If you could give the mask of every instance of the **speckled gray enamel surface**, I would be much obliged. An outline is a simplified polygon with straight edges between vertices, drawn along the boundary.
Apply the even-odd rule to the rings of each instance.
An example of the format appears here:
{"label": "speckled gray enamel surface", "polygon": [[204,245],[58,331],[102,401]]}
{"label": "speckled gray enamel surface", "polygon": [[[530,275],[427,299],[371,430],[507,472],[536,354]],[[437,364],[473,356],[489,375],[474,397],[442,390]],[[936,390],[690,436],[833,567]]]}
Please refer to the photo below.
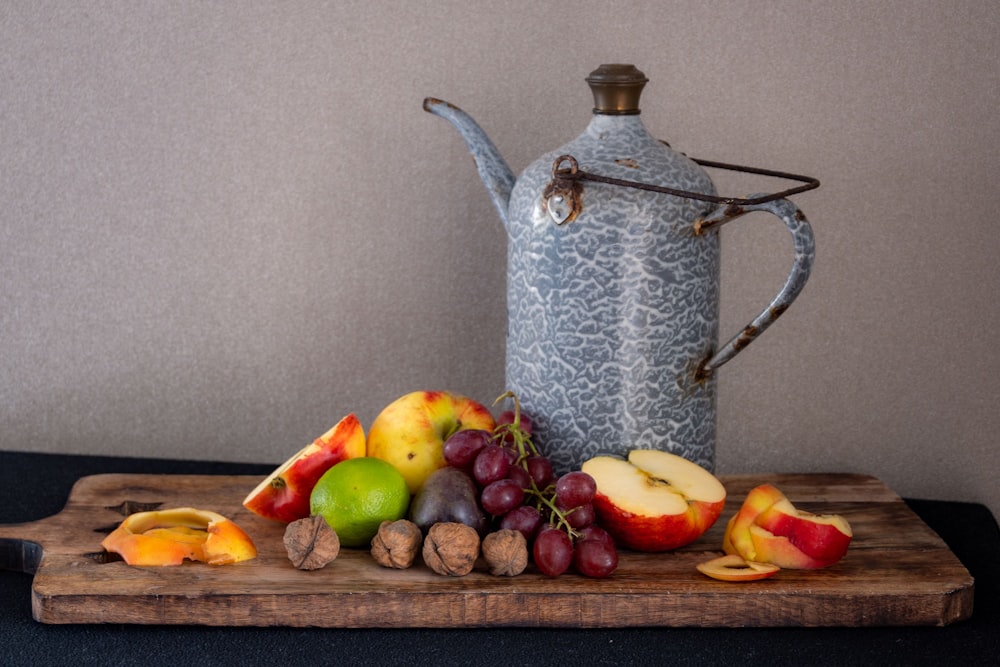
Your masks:
{"label": "speckled gray enamel surface", "polygon": [[575,221],[557,226],[544,209],[542,198],[556,156],[573,155],[583,171],[713,194],[712,184],[698,165],[667,149],[646,132],[638,116],[595,116],[584,135],[545,156],[526,169],[514,187],[509,205],[507,381],[537,425],[538,440],[558,470],[576,468],[586,459],[599,453],[625,454],[631,448],[665,448],[711,467],[715,430],[715,381],[691,382],[691,370],[711,353],[717,336],[719,247],[717,232],[695,238],[692,221],[712,207],[702,202],[593,182],[583,182],[582,210]]}
{"label": "speckled gray enamel surface", "polygon": [[[604,453],[623,455],[635,447],[669,450],[713,470],[716,422],[715,373],[697,374],[699,368],[720,366],[752,340],[795,298],[808,276],[813,250],[809,225],[792,204],[774,202],[757,207],[783,218],[796,240],[796,267],[779,296],[749,327],[717,352],[720,254],[718,227],[739,214],[696,199],[583,180],[582,207],[575,220],[557,225],[546,209],[543,194],[552,177],[552,165],[559,155],[573,155],[582,171],[626,180],[715,195],[710,178],[695,162],[668,148],[647,132],[638,115],[617,116],[595,115],[583,134],[569,143],[540,157],[516,179],[481,129],[462,110],[436,100],[427,109],[453,122],[465,139],[509,234],[508,251],[506,381],[534,422],[537,441],[559,473],[578,468],[585,459]],[[714,222],[698,234],[695,223],[700,218]]]}

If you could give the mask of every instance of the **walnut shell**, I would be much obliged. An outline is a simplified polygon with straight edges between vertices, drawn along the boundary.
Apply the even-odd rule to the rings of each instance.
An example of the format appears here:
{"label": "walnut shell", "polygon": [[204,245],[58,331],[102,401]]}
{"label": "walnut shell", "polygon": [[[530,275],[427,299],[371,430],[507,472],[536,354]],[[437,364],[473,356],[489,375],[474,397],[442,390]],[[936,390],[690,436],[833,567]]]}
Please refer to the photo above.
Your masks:
{"label": "walnut shell", "polygon": [[521,531],[502,529],[487,535],[482,541],[482,553],[490,569],[490,573],[496,576],[516,576],[520,574],[526,569],[528,562],[528,553],[527,542]]}
{"label": "walnut shell", "polygon": [[452,522],[435,523],[429,530],[423,544],[422,555],[425,562],[435,573],[448,576],[463,576],[472,571],[480,551],[480,538],[475,529],[464,524]]}
{"label": "walnut shell", "polygon": [[291,522],[286,528],[283,540],[289,560],[297,569],[312,570],[323,568],[339,555],[340,547],[339,537],[322,516],[317,515]]}
{"label": "walnut shell", "polygon": [[378,532],[371,542],[371,555],[380,566],[398,569],[405,569],[411,566],[420,550],[423,538],[422,532],[416,524],[410,521],[404,519],[395,521],[384,521],[380,526]]}

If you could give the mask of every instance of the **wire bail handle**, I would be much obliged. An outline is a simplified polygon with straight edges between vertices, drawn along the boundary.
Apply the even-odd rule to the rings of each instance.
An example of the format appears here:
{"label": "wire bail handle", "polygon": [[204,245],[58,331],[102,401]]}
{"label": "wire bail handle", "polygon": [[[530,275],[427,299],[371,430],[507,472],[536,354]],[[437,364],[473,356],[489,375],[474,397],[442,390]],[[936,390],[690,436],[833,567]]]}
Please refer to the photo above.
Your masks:
{"label": "wire bail handle", "polygon": [[[545,192],[545,199],[549,200],[549,193],[563,194],[573,188],[569,183],[585,180],[650,191],[725,205],[755,205],[786,198],[792,195],[818,188],[821,183],[813,177],[760,168],[743,166],[694,158],[690,158],[696,163],[704,167],[720,169],[773,177],[800,182],[804,184],[773,193],[757,195],[750,197],[725,197],[649,184],[641,182],[604,176],[580,170],[576,159],[571,155],[561,155],[554,161],[552,171],[552,180]],[[563,163],[568,163],[569,167],[563,167]],[[661,140],[664,145],[670,145]]]}

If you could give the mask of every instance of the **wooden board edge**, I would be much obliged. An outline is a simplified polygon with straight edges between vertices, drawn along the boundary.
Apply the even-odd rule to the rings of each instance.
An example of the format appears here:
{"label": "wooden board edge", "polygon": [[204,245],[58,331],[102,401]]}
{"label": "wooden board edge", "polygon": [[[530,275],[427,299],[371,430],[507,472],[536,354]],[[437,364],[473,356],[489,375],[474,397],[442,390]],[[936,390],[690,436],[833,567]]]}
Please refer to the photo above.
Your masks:
{"label": "wooden board edge", "polygon": [[[924,600],[910,600],[902,611],[899,598],[891,595],[870,597],[862,609],[853,600],[831,596],[812,596],[789,600],[779,610],[763,607],[749,595],[735,593],[711,595],[710,605],[683,594],[667,593],[652,595],[588,595],[570,594],[498,596],[481,592],[467,594],[459,601],[431,593],[403,594],[389,591],[333,596],[319,593],[288,596],[280,600],[258,598],[252,595],[207,597],[198,600],[205,622],[192,623],[190,600],[181,595],[153,596],[103,605],[107,613],[90,624],[187,625],[226,627],[377,628],[427,628],[446,629],[496,627],[606,629],[652,627],[692,628],[785,627],[857,627],[948,626],[972,617],[974,593],[971,585],[942,596],[929,596]],[[91,602],[73,595],[47,599],[33,594],[32,609],[35,620],[44,624],[80,624],[74,610]],[[719,610],[692,614],[694,608]],[[363,605],[355,599],[358,595],[366,596]]]}

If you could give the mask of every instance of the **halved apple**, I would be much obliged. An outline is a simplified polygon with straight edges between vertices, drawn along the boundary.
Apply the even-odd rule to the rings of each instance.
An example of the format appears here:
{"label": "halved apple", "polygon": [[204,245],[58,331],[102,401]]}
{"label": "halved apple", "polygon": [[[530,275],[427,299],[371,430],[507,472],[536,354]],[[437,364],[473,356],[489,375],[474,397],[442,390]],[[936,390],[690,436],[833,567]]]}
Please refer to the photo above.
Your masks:
{"label": "halved apple", "polygon": [[747,561],[738,555],[730,554],[695,565],[698,571],[705,575],[718,580],[733,582],[743,582],[759,580],[771,577],[781,569],[777,566],[769,563],[763,563],[751,561]]}
{"label": "halved apple", "polygon": [[255,558],[257,554],[255,545],[246,533],[233,521],[215,512],[185,507],[172,509],[135,513],[129,516],[100,543],[107,551],[117,553],[131,566],[179,566],[185,559],[204,562],[211,565],[220,565],[234,563]]}
{"label": "halved apple", "polygon": [[[729,521],[723,540],[723,550],[730,554],[737,554],[747,560],[766,562],[788,569],[814,569],[827,567],[839,561],[847,552],[853,533],[847,520],[836,514],[815,514],[797,509],[786,496],[770,485],[752,489],[739,512]],[[765,499],[774,501],[765,507]]]}
{"label": "halved apple", "polygon": [[674,549],[691,543],[711,527],[719,517],[725,504],[726,490],[715,476],[697,464],[674,454],[657,450],[631,450],[627,460],[611,456],[598,456],[585,462],[581,469],[595,479],[597,490],[593,503],[600,525],[613,537],[616,544],[636,551],[659,552]]}
{"label": "halved apple", "polygon": [[325,433],[286,461],[261,482],[242,502],[246,508],[263,517],[287,523],[310,516],[310,496],[313,488],[321,476],[334,465],[346,459],[364,456],[366,451],[366,441],[363,429],[357,417],[352,412]]}

